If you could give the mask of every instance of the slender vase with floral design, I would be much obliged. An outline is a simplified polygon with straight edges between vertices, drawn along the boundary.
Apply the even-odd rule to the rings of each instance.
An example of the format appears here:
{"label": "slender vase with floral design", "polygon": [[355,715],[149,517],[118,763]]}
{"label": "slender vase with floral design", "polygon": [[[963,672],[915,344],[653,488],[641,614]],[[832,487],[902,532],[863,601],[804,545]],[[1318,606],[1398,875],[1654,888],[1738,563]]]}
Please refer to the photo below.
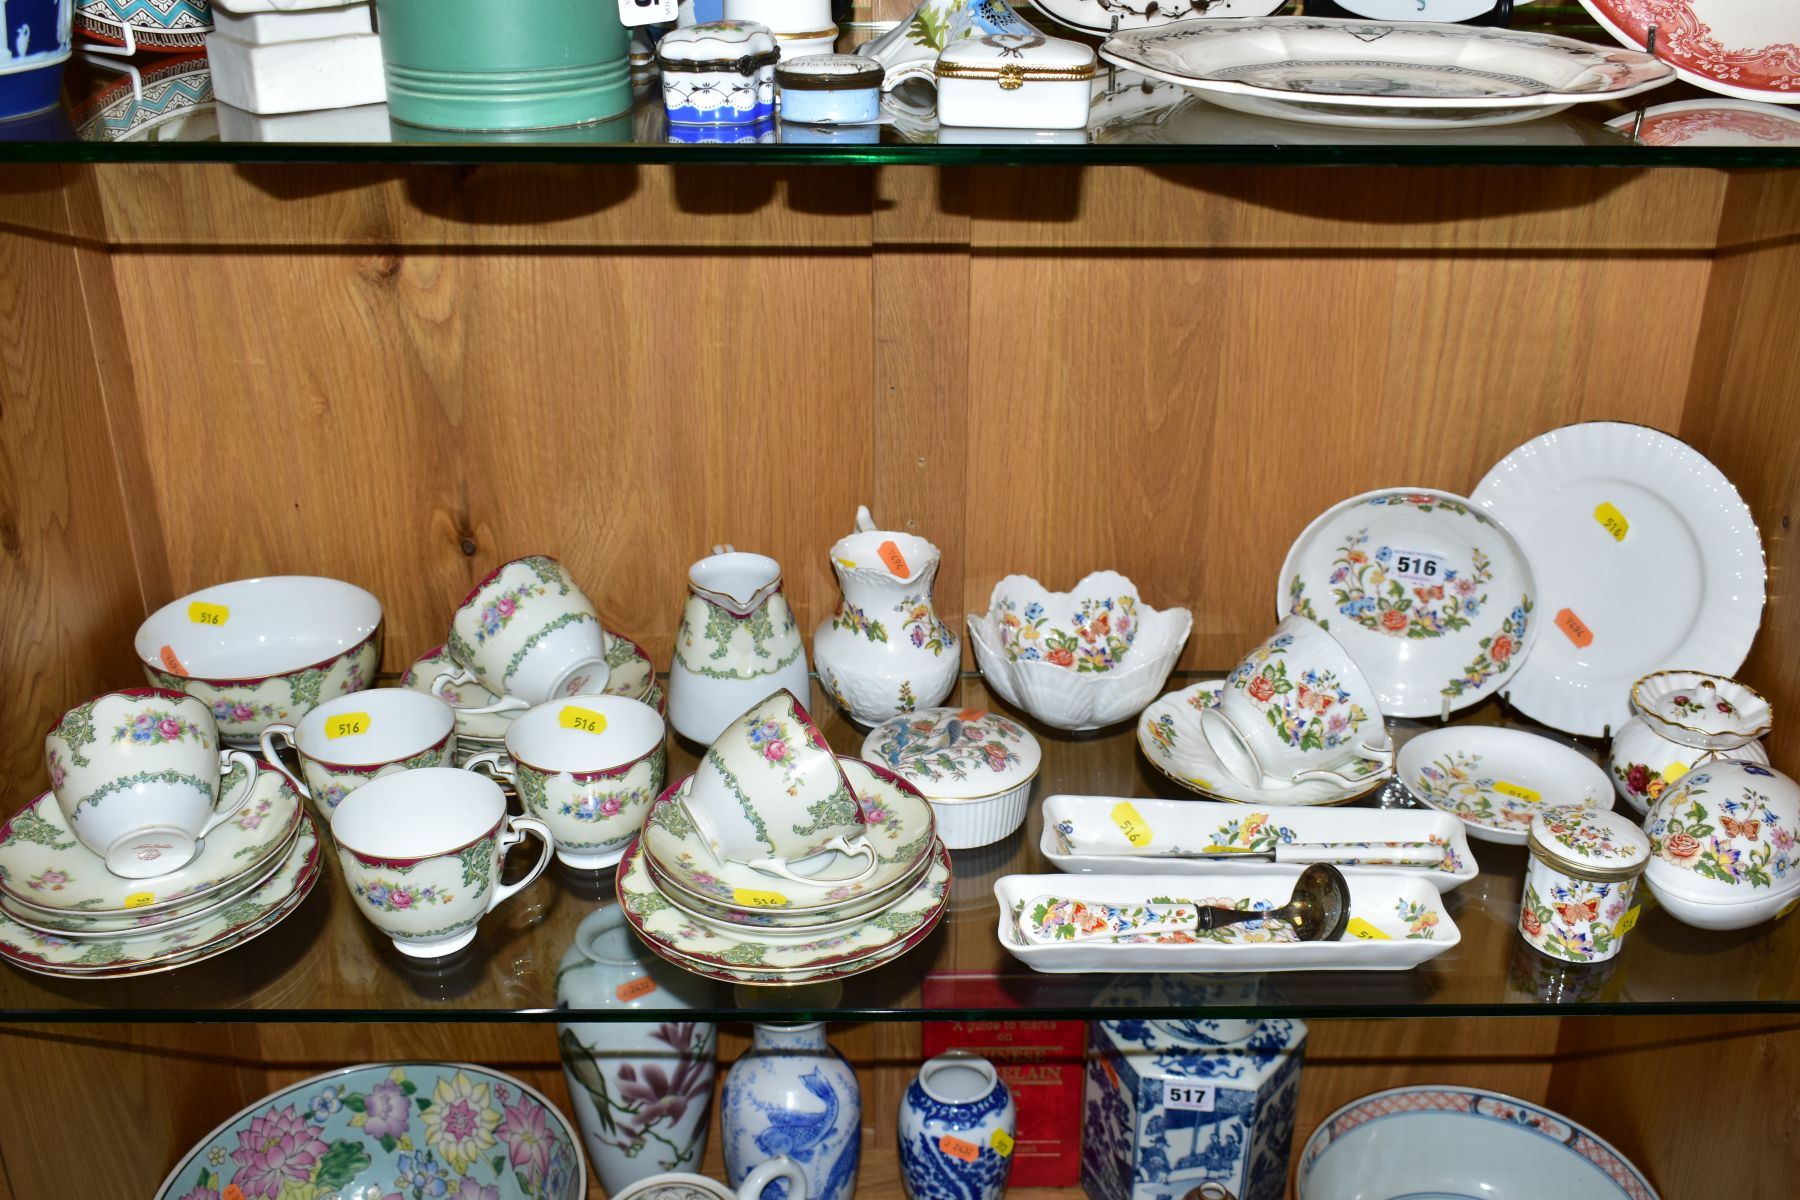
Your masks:
{"label": "slender vase with floral design", "polygon": [[[572,1102],[593,1167],[609,1195],[634,1183],[667,1172],[697,1173],[706,1148],[709,1109],[715,1072],[716,1026],[699,1022],[626,1022],[604,1021],[559,1024],[559,1045]],[[584,919],[557,969],[558,1008],[579,1010],[684,1009],[704,1003],[710,994],[705,980],[665,965],[633,938],[619,905],[610,904]]]}
{"label": "slender vase with floral design", "polygon": [[857,513],[857,532],[836,542],[829,553],[843,593],[835,612],[814,631],[814,657],[822,683],[842,708],[861,724],[874,725],[914,709],[935,707],[947,696],[959,672],[962,658],[957,636],[939,619],[933,601],[933,583],[942,553],[929,541],[906,533],[877,530],[866,506]]}

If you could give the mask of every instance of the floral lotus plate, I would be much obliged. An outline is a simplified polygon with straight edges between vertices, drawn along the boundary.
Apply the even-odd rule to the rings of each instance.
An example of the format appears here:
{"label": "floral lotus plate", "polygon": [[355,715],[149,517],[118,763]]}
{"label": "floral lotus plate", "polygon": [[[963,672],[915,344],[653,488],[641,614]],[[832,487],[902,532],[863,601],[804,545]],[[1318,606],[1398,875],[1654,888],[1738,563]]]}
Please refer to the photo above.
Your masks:
{"label": "floral lotus plate", "polygon": [[145,936],[103,941],[80,941],[36,932],[0,915],[0,957],[16,966],[40,974],[88,978],[149,974],[209,958],[270,929],[304,900],[319,876],[321,864],[317,831],[310,817],[303,815],[299,833],[281,868],[265,884],[208,918],[172,931],[153,930]]}
{"label": "floral lotus plate", "polygon": [[1044,800],[1040,851],[1057,869],[1072,874],[1197,874],[1226,878],[1256,871],[1264,864],[1215,859],[1182,859],[1168,856],[1182,852],[1233,850],[1267,853],[1279,845],[1316,842],[1369,844],[1369,858],[1379,859],[1382,844],[1398,842],[1427,843],[1444,847],[1444,862],[1432,867],[1341,865],[1346,875],[1374,872],[1416,875],[1444,893],[1474,879],[1479,872],[1461,823],[1449,814],[1405,809],[1326,809],[1272,806],[1256,809],[1220,802],[1088,796],[1054,795]]}
{"label": "floral lotus plate", "polygon": [[1461,819],[1474,838],[1506,844],[1525,845],[1532,819],[1547,806],[1578,804],[1610,811],[1615,795],[1607,772],[1578,750],[1554,740],[1519,730],[1487,726],[1454,726],[1425,732],[1407,741],[1397,756],[1397,775],[1418,802]]}
{"label": "floral lotus plate", "polygon": [[913,887],[901,893],[893,903],[871,914],[856,931],[804,942],[758,940],[752,930],[738,935],[695,922],[668,901],[651,877],[642,856],[641,842],[634,842],[619,865],[617,885],[620,901],[634,930],[656,953],[681,965],[757,971],[783,977],[829,971],[844,974],[877,951],[934,925],[946,908],[951,870],[949,852],[935,843],[934,864]]}
{"label": "floral lotus plate", "polygon": [[1137,725],[1138,744],[1154,768],[1183,786],[1215,799],[1242,804],[1298,806],[1328,806],[1348,803],[1381,786],[1392,773],[1366,759],[1356,767],[1361,776],[1354,784],[1320,778],[1300,781],[1284,788],[1243,785],[1223,767],[1201,731],[1199,711],[1214,704],[1225,680],[1206,680],[1160,697],[1144,710]]}
{"label": "floral lotus plate", "polygon": [[1642,50],[1653,26],[1656,30],[1655,56],[1670,65],[1682,79],[1706,90],[1744,99],[1800,103],[1800,6],[1768,0],[1582,0],[1583,7],[1622,45]]}
{"label": "floral lotus plate", "polygon": [[1800,144],[1800,115],[1771,104],[1729,99],[1685,100],[1648,107],[1641,115],[1631,111],[1607,123],[1610,128],[1629,135],[1634,134],[1640,144],[1652,147],[1789,147]]}
{"label": "floral lotus plate", "polygon": [[999,904],[998,936],[1003,948],[1034,970],[1047,973],[1114,972],[1228,973],[1303,970],[1405,970],[1459,945],[1460,933],[1436,888],[1417,874],[1374,871],[1346,877],[1350,888],[1350,934],[1338,941],[1301,942],[1292,927],[1276,921],[1250,921],[1214,930],[1044,944],[1028,943],[1018,929],[1021,919],[1053,919],[1051,914],[1027,914],[1027,902],[1049,894],[1124,906],[1172,897],[1193,903],[1244,909],[1273,909],[1288,902],[1302,867],[1272,864],[1250,867],[1240,864],[1236,872],[1214,878],[1209,874],[1008,875],[996,881],[994,891]]}
{"label": "floral lotus plate", "polygon": [[805,889],[740,863],[718,864],[707,843],[680,802],[691,787],[693,775],[673,784],[653,806],[645,820],[643,847],[670,885],[704,902],[780,914],[827,913],[855,899],[874,896],[902,884],[933,846],[935,823],[930,804],[912,786],[884,767],[840,754],[838,761],[862,810],[869,840],[878,853],[878,868],[865,880],[840,886],[826,886],[831,881],[822,878],[819,888]]}
{"label": "floral lotus plate", "polygon": [[148,879],[128,880],[109,873],[102,859],[75,838],[52,792],[40,796],[0,827],[0,890],[30,913],[41,911],[52,917],[78,913],[94,917],[139,916],[169,912],[268,866],[287,844],[303,813],[301,798],[280,774],[264,765],[241,812],[208,834],[194,858],[179,870]]}
{"label": "floral lotus plate", "polygon": [[1501,688],[1530,650],[1538,632],[1533,615],[1537,586],[1532,564],[1520,542],[1504,524],[1463,497],[1428,489],[1383,489],[1342,501],[1314,520],[1289,549],[1278,580],[1277,615],[1298,614],[1313,619],[1342,645],[1376,690],[1384,717],[1437,717],[1472,705]]}
{"label": "floral lotus plate", "polygon": [[1760,624],[1765,594],[1765,567],[1760,535],[1751,512],[1729,480],[1699,452],[1665,433],[1629,423],[1593,422],[1558,428],[1518,447],[1490,469],[1472,495],[1478,508],[1503,516],[1531,553],[1539,584],[1536,618],[1545,627],[1531,654],[1501,690],[1513,706],[1544,725],[1581,736],[1602,736],[1628,720],[1631,685],[1645,674],[1670,666],[1730,676],[1741,666]]}
{"label": "floral lotus plate", "polygon": [[[603,693],[639,700],[663,710],[663,699],[651,659],[641,647],[625,636],[604,630],[605,657],[610,671]],[[459,709],[456,720],[459,739],[501,745],[517,712],[468,715]],[[401,687],[431,695],[431,684],[442,671],[462,669],[442,645],[434,647],[412,664],[402,676]],[[439,697],[456,706],[483,707],[496,703],[501,699],[478,684],[445,687]]]}
{"label": "floral lotus plate", "polygon": [[1657,1200],[1657,1193],[1635,1166],[1610,1144],[1554,1111],[1500,1093],[1445,1085],[1394,1088],[1360,1097],[1326,1117],[1308,1139],[1300,1155],[1295,1187],[1298,1200],[1346,1200],[1366,1196],[1511,1196],[1554,1197],[1558,1200]]}
{"label": "floral lotus plate", "polygon": [[238,1112],[193,1147],[168,1176],[152,1200],[214,1200],[222,1196],[263,1197],[450,1197],[459,1200],[582,1200],[587,1191],[587,1170],[580,1140],[569,1122],[544,1095],[513,1077],[480,1066],[452,1063],[411,1062],[362,1065],[328,1072],[291,1085]]}
{"label": "floral lotus plate", "polygon": [[1291,17],[1247,17],[1228,21],[1189,21],[1114,34],[1101,46],[1100,57],[1125,68],[1182,84],[1221,106],[1253,114],[1321,124],[1404,129],[1510,123],[1547,115],[1581,102],[1627,97],[1673,80],[1673,70],[1649,56],[1545,34],[1462,25]]}

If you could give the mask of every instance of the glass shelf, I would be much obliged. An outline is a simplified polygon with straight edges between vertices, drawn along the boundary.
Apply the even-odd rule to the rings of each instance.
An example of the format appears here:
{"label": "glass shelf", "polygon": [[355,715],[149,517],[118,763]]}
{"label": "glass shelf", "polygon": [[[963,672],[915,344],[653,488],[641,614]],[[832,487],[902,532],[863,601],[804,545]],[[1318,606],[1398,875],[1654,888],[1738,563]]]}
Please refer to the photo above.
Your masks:
{"label": "glass shelf", "polygon": [[[1144,1016],[1212,1015],[1325,1017],[1800,1012],[1800,919],[1737,933],[1711,933],[1688,927],[1650,906],[1611,969],[1560,967],[1525,947],[1515,932],[1525,848],[1473,842],[1481,874],[1444,899],[1463,936],[1460,946],[1411,971],[1217,976],[1038,975],[999,946],[993,882],[1004,874],[1053,872],[1038,851],[1042,798],[1058,793],[1192,798],[1147,765],[1130,726],[1092,735],[1070,735],[1032,725],[1045,752],[1026,826],[994,846],[954,852],[950,912],[922,944],[889,964],[836,985],[778,989],[695,982],[693,1015],[710,1019],[931,1019],[1080,1018],[1127,1009]],[[449,961],[420,963],[405,959],[352,908],[335,861],[329,854],[324,876],[298,911],[264,937],[211,961],[162,975],[104,982],[51,979],[0,966],[0,1021],[431,1021],[662,1020],[678,1014],[653,1008],[572,1013],[555,1009],[556,970],[582,919],[614,900],[612,872],[582,875],[553,865],[535,885],[484,921],[476,944]],[[838,752],[858,752],[863,735],[815,693],[813,708]],[[965,677],[948,703],[1007,710],[976,677]],[[1527,726],[1492,701],[1457,718]],[[675,742],[668,759],[672,779],[693,769],[692,749]],[[1398,741],[1430,725],[1398,722]],[[1393,785],[1363,805],[1404,797]],[[515,873],[535,850],[528,844],[511,860]],[[1177,674],[1171,689],[1205,677]]]}
{"label": "glass shelf", "polygon": [[[77,162],[577,163],[610,164],[1178,165],[1447,164],[1500,165],[1771,167],[1800,166],[1800,144],[1751,141],[1751,145],[1648,146],[1606,123],[1637,110],[1622,103],[1581,105],[1558,114],[1510,126],[1407,133],[1334,128],[1235,113],[1208,103],[1176,86],[1113,70],[1100,78],[1088,129],[1058,133],[939,128],[928,87],[909,83],[887,101],[885,124],[828,130],[775,122],[746,133],[699,129],[670,133],[654,74],[639,73],[634,111],[587,127],[518,134],[443,133],[391,123],[383,106],[260,118],[217,101],[205,53],[176,56],[141,53],[131,60],[77,50],[66,73],[64,108],[0,125],[0,161]],[[1539,3],[1516,11],[1514,26],[1612,44],[1578,5]],[[1638,98],[1646,107],[1705,97],[1707,93],[1676,83]],[[845,48],[872,37],[876,26],[846,25]],[[1026,18],[1063,36],[1077,36],[1027,9]]]}

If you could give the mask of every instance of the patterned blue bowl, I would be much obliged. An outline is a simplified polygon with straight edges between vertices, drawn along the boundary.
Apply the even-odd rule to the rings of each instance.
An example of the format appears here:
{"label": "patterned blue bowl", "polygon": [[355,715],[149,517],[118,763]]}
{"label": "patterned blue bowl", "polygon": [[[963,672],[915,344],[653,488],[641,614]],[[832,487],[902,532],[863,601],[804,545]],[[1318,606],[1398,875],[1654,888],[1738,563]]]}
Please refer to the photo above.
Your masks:
{"label": "patterned blue bowl", "polygon": [[586,1195],[587,1169],[580,1142],[569,1123],[545,1096],[515,1078],[474,1065],[415,1062],[363,1065],[317,1075],[271,1094],[227,1120],[196,1145],[165,1180],[153,1200],[221,1200],[222,1196],[276,1197],[298,1188],[308,1195],[451,1195],[496,1200],[581,1200]]}

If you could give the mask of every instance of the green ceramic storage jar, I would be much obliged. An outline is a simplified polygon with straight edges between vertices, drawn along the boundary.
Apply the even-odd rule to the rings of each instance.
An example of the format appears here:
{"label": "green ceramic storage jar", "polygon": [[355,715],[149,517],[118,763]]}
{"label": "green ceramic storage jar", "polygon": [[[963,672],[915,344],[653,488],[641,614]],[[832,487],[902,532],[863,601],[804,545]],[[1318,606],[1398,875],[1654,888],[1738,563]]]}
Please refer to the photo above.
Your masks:
{"label": "green ceramic storage jar", "polygon": [[618,5],[602,0],[376,0],[391,116],[395,121],[431,128],[465,131],[544,129],[596,122],[629,110],[632,102],[628,58],[628,35],[618,18]]}

